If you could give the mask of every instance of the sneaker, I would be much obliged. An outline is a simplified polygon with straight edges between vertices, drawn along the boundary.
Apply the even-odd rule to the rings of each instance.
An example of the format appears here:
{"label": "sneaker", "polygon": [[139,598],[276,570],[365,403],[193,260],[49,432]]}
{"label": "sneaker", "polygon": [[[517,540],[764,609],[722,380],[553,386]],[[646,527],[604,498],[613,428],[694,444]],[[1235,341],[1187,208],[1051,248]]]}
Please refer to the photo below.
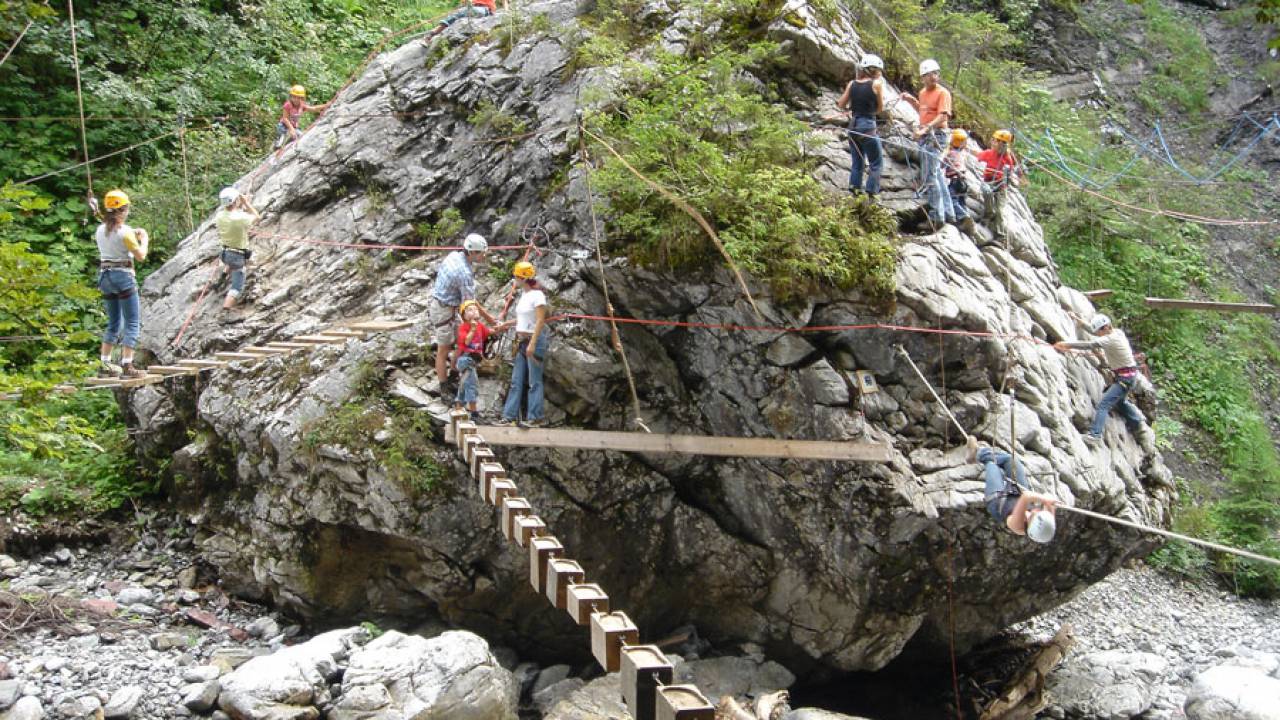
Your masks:
{"label": "sneaker", "polygon": [[528,429],[546,427],[547,424],[545,418],[540,418],[536,419],[528,419],[518,424],[520,427]]}
{"label": "sneaker", "polygon": [[977,437],[970,435],[966,443],[966,453],[965,458],[967,463],[977,463],[977,455],[979,447]]}
{"label": "sneaker", "polygon": [[492,425],[499,426],[514,426],[519,423],[514,419],[502,417],[494,421]]}
{"label": "sneaker", "polygon": [[1095,448],[1099,446],[1102,439],[1100,436],[1091,434],[1085,434],[1083,437],[1084,442],[1090,447]]}
{"label": "sneaker", "polygon": [[120,376],[122,369],[120,366],[109,362],[100,362],[96,377],[105,378],[114,378]]}
{"label": "sneaker", "polygon": [[133,379],[145,377],[146,373],[145,371],[136,367],[131,363],[126,363],[121,366],[121,370],[119,377],[123,379]]}

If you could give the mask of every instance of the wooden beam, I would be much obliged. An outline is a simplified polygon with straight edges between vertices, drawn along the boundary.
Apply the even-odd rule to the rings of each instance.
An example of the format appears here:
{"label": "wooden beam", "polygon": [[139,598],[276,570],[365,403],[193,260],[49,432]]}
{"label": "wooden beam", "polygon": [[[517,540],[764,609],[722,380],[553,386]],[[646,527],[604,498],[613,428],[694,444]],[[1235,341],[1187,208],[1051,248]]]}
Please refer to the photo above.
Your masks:
{"label": "wooden beam", "polygon": [[157,365],[152,365],[147,368],[147,372],[163,375],[195,375],[199,373],[200,369],[192,366],[179,366]]}
{"label": "wooden beam", "polygon": [[291,349],[271,347],[251,346],[247,346],[240,349],[241,353],[265,356],[272,356],[293,353]]}
{"label": "wooden beam", "polygon": [[345,326],[352,330],[361,330],[375,332],[386,332],[404,329],[410,327],[414,324],[412,321],[390,320],[375,320],[349,323]]}
{"label": "wooden beam", "polygon": [[1242,312],[1266,314],[1272,314],[1280,312],[1280,307],[1270,304],[1236,303],[1158,298],[1148,297],[1145,301],[1148,306],[1153,308],[1229,312]]}
{"label": "wooden beam", "polygon": [[292,350],[297,350],[308,349],[314,347],[314,343],[284,342],[286,341],[274,341],[266,343],[265,347]]}
{"label": "wooden beam", "polygon": [[348,338],[337,337],[329,335],[319,334],[314,335],[306,335],[294,336],[293,342],[306,343],[313,345],[342,343],[346,342]]}
{"label": "wooden beam", "polygon": [[214,357],[218,360],[230,362],[252,360],[260,360],[263,356],[256,354],[237,352],[217,352]]}
{"label": "wooden beam", "polygon": [[121,387],[126,388],[132,388],[159,383],[163,381],[166,376],[157,374],[148,374],[138,378],[123,379],[121,382]]}
{"label": "wooden beam", "polygon": [[369,333],[365,331],[339,328],[323,330],[320,334],[342,338],[351,338],[363,340],[367,338]]}
{"label": "wooden beam", "polygon": [[886,445],[852,441],[824,441],[658,434],[635,432],[594,431],[574,429],[524,428],[509,426],[483,426],[477,429],[489,445],[531,446],[650,453],[678,453],[732,457],[748,457],[885,462],[889,461],[889,449]]}
{"label": "wooden beam", "polygon": [[229,363],[225,361],[202,359],[187,359],[178,361],[176,365],[196,368],[201,370],[222,368],[226,367]]}
{"label": "wooden beam", "polygon": [[122,380],[118,377],[103,378],[101,377],[89,377],[84,380],[84,385],[93,388],[107,388],[120,387]]}
{"label": "wooden beam", "polygon": [[1114,291],[1110,289],[1097,289],[1099,290],[1086,291],[1081,293],[1092,300],[1104,299],[1113,295]]}

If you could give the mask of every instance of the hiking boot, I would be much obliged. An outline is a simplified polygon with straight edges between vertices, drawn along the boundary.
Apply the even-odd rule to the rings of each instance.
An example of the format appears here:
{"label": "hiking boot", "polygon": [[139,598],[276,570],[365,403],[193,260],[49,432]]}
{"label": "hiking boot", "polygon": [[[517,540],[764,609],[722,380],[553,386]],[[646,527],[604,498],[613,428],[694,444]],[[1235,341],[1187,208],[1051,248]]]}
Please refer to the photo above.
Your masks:
{"label": "hiking boot", "polygon": [[121,371],[119,375],[120,379],[135,379],[145,377],[146,373],[145,371],[136,367],[131,363],[126,363],[121,366]]}
{"label": "hiking boot", "polygon": [[520,427],[529,429],[546,427],[547,424],[545,418],[540,418],[536,419],[528,419],[518,424]]}
{"label": "hiking boot", "polygon": [[977,438],[971,435],[966,442],[966,451],[965,458],[967,463],[977,463],[977,455],[979,447]]}
{"label": "hiking boot", "polygon": [[1101,436],[1090,434],[1083,435],[1083,438],[1085,444],[1092,448],[1096,448],[1100,445],[1102,440]]}
{"label": "hiking boot", "polygon": [[114,378],[120,376],[122,369],[120,366],[109,362],[101,362],[97,371],[97,377],[102,378]]}

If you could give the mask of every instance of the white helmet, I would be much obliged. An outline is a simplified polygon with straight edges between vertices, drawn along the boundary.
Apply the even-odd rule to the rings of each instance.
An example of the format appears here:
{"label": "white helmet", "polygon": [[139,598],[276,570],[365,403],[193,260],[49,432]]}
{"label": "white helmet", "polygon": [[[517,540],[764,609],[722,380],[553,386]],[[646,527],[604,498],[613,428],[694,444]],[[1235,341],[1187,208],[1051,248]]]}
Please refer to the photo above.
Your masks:
{"label": "white helmet", "polygon": [[1053,539],[1056,529],[1056,521],[1053,513],[1045,508],[1035,512],[1027,526],[1026,534],[1032,540],[1038,543],[1048,543]]}
{"label": "white helmet", "polygon": [[1109,317],[1103,314],[1098,314],[1092,318],[1089,324],[1090,331],[1095,334],[1105,327],[1111,324]]}
{"label": "white helmet", "polygon": [[466,252],[486,252],[488,248],[487,242],[485,238],[478,234],[473,233],[466,236],[463,242],[463,247]]}
{"label": "white helmet", "polygon": [[921,62],[919,68],[919,75],[923,76],[933,72],[940,72],[940,66],[935,59],[930,58]]}
{"label": "white helmet", "polygon": [[884,69],[884,61],[877,55],[868,53],[862,57],[861,63],[861,67],[865,69],[875,68],[882,70]]}
{"label": "white helmet", "polygon": [[229,206],[235,202],[240,196],[238,189],[233,186],[229,186],[222,189],[219,194],[219,199],[222,206]]}

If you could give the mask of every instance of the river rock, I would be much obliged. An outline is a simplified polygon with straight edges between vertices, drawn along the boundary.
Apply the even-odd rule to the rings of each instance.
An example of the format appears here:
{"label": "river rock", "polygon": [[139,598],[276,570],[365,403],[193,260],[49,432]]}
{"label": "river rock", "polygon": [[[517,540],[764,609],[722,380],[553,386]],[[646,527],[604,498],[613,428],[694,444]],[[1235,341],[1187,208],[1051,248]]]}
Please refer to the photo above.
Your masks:
{"label": "river rock", "polygon": [[1152,704],[1168,670],[1168,662],[1156,654],[1115,650],[1094,653],[1075,658],[1054,673],[1047,687],[1055,705],[1063,708],[1069,717],[1096,718],[1108,720],[1127,720],[1145,712]]}
{"label": "river rock", "polygon": [[[617,673],[611,673],[576,688],[554,703],[549,709],[544,711],[543,720],[596,720],[600,718],[630,717],[622,700],[620,678]],[[582,683],[581,679],[573,678],[547,688],[544,692],[555,690],[557,686],[573,682]]]}
{"label": "river rock", "polygon": [[138,605],[139,604],[146,605],[151,603],[156,599],[156,594],[152,591],[148,589],[139,587],[127,587],[117,592],[115,598],[119,604],[126,606]]}
{"label": "river rock", "polygon": [[113,692],[103,708],[104,717],[110,720],[119,720],[131,718],[145,695],[145,689],[138,685],[127,685]]}
{"label": "river rock", "polygon": [[[518,689],[510,672],[500,666],[483,639],[468,632],[449,631],[430,639],[388,631],[354,652],[343,676],[342,695],[335,704],[331,717],[353,720],[369,710],[368,705],[385,698],[387,704],[375,709],[388,717],[455,718],[459,720],[516,720]],[[383,688],[386,694],[376,691],[377,687]]]}
{"label": "river rock", "polygon": [[1197,676],[1186,699],[1184,711],[1188,720],[1280,720],[1280,679],[1267,675],[1260,669],[1231,665],[1223,665],[1209,669]]}
{"label": "river rock", "polygon": [[13,705],[21,694],[21,684],[16,680],[10,679],[0,680],[0,710],[5,710]]}
{"label": "river rock", "polygon": [[182,699],[181,704],[189,710],[199,713],[203,713],[213,708],[221,691],[221,685],[216,679],[190,685],[181,690]]}
{"label": "river rock", "polygon": [[30,695],[19,698],[8,710],[0,712],[0,720],[42,720],[45,716],[44,708],[39,698]]}

